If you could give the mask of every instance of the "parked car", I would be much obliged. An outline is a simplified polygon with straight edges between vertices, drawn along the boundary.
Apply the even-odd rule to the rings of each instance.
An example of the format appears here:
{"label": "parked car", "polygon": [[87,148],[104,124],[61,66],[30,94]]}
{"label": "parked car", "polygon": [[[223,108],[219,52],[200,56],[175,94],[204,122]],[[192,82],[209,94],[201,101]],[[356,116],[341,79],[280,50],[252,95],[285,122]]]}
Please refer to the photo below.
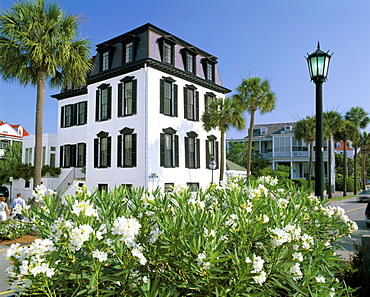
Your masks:
{"label": "parked car", "polygon": [[370,190],[364,190],[360,192],[358,196],[358,200],[359,202],[366,201],[370,201]]}
{"label": "parked car", "polygon": [[370,228],[370,201],[369,201],[365,210],[365,222],[367,227]]}
{"label": "parked car", "polygon": [[0,197],[5,197],[6,199],[7,200],[9,196],[9,191],[7,187],[2,185],[0,185]]}

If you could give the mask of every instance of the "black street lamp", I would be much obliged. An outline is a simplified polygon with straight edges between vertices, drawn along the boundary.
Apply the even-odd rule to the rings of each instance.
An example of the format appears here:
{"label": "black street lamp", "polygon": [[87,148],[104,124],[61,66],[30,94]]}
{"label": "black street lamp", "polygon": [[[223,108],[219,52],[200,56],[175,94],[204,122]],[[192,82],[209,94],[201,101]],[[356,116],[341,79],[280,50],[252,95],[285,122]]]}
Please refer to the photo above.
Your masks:
{"label": "black street lamp", "polygon": [[212,157],[212,158],[209,163],[209,165],[208,163],[209,167],[212,171],[212,185],[213,183],[213,171],[216,169],[217,165],[217,164],[213,156]]}
{"label": "black street lamp", "polygon": [[317,50],[311,54],[306,53],[308,56],[306,57],[310,74],[311,79],[316,85],[316,138],[315,161],[315,195],[323,200],[323,187],[324,183],[323,168],[323,126],[322,93],[322,85],[326,80],[331,56],[329,52],[324,52],[320,50],[320,45],[318,42]]}

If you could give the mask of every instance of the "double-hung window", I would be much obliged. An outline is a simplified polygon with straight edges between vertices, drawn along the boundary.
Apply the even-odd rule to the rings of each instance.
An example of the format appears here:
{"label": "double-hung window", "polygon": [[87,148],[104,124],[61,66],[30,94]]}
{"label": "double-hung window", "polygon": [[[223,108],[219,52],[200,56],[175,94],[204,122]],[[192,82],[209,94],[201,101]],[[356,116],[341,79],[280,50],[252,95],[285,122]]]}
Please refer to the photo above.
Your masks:
{"label": "double-hung window", "polygon": [[163,167],[173,168],[179,166],[179,140],[178,135],[175,135],[176,131],[172,128],[165,128],[167,129],[163,129],[163,133],[160,134],[160,166]]}
{"label": "double-hung window", "polygon": [[120,131],[120,135],[118,135],[117,160],[117,167],[136,167],[136,155],[137,141],[136,134],[133,133],[134,130],[126,127],[121,130]]}
{"label": "double-hung window", "polygon": [[62,128],[74,126],[79,125],[83,125],[87,123],[87,103],[88,102],[84,101],[78,103],[66,105],[61,107],[61,126]]}
{"label": "double-hung window", "polygon": [[196,74],[196,62],[197,52],[192,48],[183,48],[182,51],[181,49],[184,66],[184,70],[191,73]]}
{"label": "double-hung window", "polygon": [[128,63],[133,61],[134,59],[134,46],[133,42],[128,42],[130,43],[126,43],[125,48],[125,63]]}
{"label": "double-hung window", "polygon": [[162,62],[168,64],[174,65],[174,50],[176,42],[176,40],[171,36],[167,36],[159,39],[158,43]]}
{"label": "double-hung window", "polygon": [[215,99],[216,97],[216,95],[214,93],[210,92],[206,92],[206,95],[205,93],[204,98],[205,110],[207,110],[209,103]]}
{"label": "double-hung window", "polygon": [[206,145],[206,168],[210,169],[209,166],[209,162],[213,159],[215,160],[216,164],[216,169],[220,168],[219,167],[219,144],[216,137],[213,135],[209,135],[211,136],[207,136]]}
{"label": "double-hung window", "polygon": [[112,103],[111,96],[112,98],[112,93],[111,91],[112,87],[107,84],[101,84],[96,91],[96,102],[95,119],[97,122],[111,119],[111,107]]}
{"label": "double-hung window", "polygon": [[196,87],[192,85],[186,85],[186,87],[184,87],[184,118],[189,120],[198,121],[199,121],[199,93],[200,92],[196,91]]}
{"label": "double-hung window", "polygon": [[94,139],[94,167],[97,168],[106,168],[111,166],[111,136],[106,132],[102,131],[97,134],[98,137]]}
{"label": "double-hung window", "polygon": [[160,113],[166,115],[176,117],[178,116],[178,108],[177,104],[178,100],[178,87],[175,83],[174,85],[175,80],[174,80],[170,77],[163,77],[160,81]]}
{"label": "double-hung window", "polygon": [[129,76],[124,78],[123,78],[119,84],[118,85],[118,117],[121,117],[128,116],[136,114],[137,110],[137,81],[133,76]]}
{"label": "double-hung window", "polygon": [[200,143],[198,137],[197,139],[198,134],[196,132],[192,131],[187,133],[187,137],[185,137],[185,167],[188,168],[194,169],[196,168],[200,168]]}
{"label": "double-hung window", "polygon": [[102,63],[101,70],[104,71],[109,69],[109,51],[106,51],[102,53]]}
{"label": "double-hung window", "polygon": [[70,144],[62,145],[60,148],[60,166],[64,168],[75,167],[84,167],[86,164],[86,143],[80,143],[76,144]]}
{"label": "double-hung window", "polygon": [[201,60],[203,65],[204,75],[206,80],[215,81],[215,65],[217,62],[213,59],[209,58],[205,58]]}

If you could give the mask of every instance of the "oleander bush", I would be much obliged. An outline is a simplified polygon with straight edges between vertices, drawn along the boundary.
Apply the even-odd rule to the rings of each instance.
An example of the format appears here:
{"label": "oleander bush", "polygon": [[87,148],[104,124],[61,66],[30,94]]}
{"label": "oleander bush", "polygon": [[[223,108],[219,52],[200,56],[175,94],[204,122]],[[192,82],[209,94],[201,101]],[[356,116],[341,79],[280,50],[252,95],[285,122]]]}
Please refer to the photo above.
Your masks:
{"label": "oleander bush", "polygon": [[9,219],[5,221],[0,221],[0,239],[5,240],[11,240],[19,238],[23,236],[31,234],[32,230],[32,228],[31,224],[20,222],[19,220],[15,219]]}
{"label": "oleander bush", "polygon": [[35,224],[37,230],[44,239],[38,239],[29,247],[22,247],[16,244],[8,250],[7,257],[12,263],[6,273],[12,289],[19,294],[41,296],[161,296],[345,296],[350,296],[352,290],[337,278],[342,264],[335,252],[337,248],[335,242],[339,237],[347,236],[357,228],[356,224],[349,219],[341,208],[332,207],[294,186],[279,187],[275,178],[261,177],[246,184],[244,180],[233,179],[221,186],[213,185],[206,190],[195,193],[183,188],[175,188],[172,193],[150,192],[143,188],[126,189],[122,187],[106,192],[90,194],[85,188],[77,188],[76,195],[65,197],[64,203],[55,198],[53,192],[39,187],[35,194],[40,203],[37,207],[24,210],[24,214]]}

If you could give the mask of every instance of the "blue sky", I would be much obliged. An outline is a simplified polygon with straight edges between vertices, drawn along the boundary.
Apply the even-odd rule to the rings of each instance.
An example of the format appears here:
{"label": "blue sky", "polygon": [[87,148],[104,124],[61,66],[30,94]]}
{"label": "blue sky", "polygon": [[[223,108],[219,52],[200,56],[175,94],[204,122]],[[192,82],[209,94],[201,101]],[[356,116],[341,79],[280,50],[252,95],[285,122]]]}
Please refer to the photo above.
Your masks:
{"label": "blue sky", "polygon": [[[255,124],[289,122],[298,120],[315,114],[315,85],[310,81],[305,55],[316,50],[317,42],[320,41],[322,51],[334,52],[330,66],[328,80],[323,87],[323,111],[335,110],[343,114],[352,107],[359,106],[370,112],[370,0],[364,0],[187,0],[137,0],[133,1],[117,0],[55,0],[68,14],[83,15],[85,19],[80,28],[80,35],[89,39],[92,45],[90,49],[95,50],[95,45],[147,23],[151,23],[217,57],[223,85],[232,90],[231,96],[243,78],[255,76],[271,80],[272,90],[277,94],[277,105],[274,111],[263,115],[257,114]],[[34,125],[36,88],[32,86],[24,88],[15,82],[11,83],[0,81],[0,119],[11,124],[22,124],[29,133],[34,133]],[[57,89],[48,89],[45,98],[44,133],[57,133],[57,101],[49,96],[60,91]],[[228,137],[237,138],[247,136],[247,131],[229,130]],[[7,9],[13,4],[14,0],[0,0],[0,10]],[[245,116],[249,124],[249,114]]]}

